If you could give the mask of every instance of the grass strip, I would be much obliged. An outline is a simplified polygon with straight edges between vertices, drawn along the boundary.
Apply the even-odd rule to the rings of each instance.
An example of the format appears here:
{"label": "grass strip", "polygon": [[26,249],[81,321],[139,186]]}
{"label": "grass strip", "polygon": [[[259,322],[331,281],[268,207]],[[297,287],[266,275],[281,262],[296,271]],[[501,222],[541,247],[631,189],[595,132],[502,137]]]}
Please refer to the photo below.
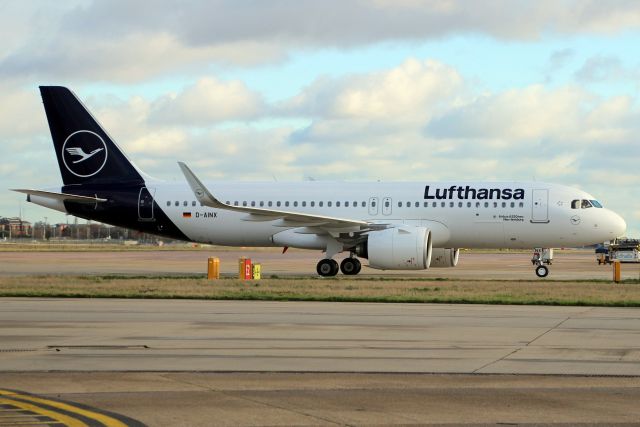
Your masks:
{"label": "grass strip", "polygon": [[637,280],[615,284],[604,281],[561,281],[539,280],[532,281],[484,280],[443,280],[388,278],[384,280],[366,279],[269,278],[258,281],[242,281],[235,279],[225,279],[210,281],[200,277],[188,276],[151,277],[147,276],[18,276],[14,277],[0,277],[0,296],[7,297],[127,298],[288,301],[326,301],[392,303],[455,303],[478,304],[549,305],[640,307],[640,285]]}

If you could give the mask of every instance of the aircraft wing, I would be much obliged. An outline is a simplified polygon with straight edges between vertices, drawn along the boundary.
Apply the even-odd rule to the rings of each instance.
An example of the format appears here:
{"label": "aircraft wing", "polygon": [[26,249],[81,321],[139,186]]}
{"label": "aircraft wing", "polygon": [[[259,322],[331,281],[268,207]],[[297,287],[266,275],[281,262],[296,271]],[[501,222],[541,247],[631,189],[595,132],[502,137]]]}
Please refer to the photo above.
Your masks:
{"label": "aircraft wing", "polygon": [[308,227],[312,230],[335,231],[354,231],[363,232],[387,228],[389,224],[382,224],[365,221],[332,217],[328,216],[286,211],[244,206],[235,206],[224,203],[217,199],[196,176],[184,162],[177,162],[198,201],[204,205],[214,208],[247,213],[246,221],[276,221],[273,226],[288,227]]}
{"label": "aircraft wing", "polygon": [[39,190],[27,189],[11,189],[14,191],[22,193],[27,194],[27,196],[37,196],[45,198],[63,201],[67,201],[79,203],[94,204],[107,201],[107,199],[100,198],[96,197],[76,195]]}

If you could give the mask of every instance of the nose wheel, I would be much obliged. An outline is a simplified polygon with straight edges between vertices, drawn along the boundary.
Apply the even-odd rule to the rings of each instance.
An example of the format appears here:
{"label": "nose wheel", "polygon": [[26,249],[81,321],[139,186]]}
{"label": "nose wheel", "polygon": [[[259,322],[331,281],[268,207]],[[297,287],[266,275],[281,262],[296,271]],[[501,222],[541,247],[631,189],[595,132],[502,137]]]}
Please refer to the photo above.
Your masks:
{"label": "nose wheel", "polygon": [[547,266],[545,265],[540,265],[536,267],[535,270],[536,275],[540,278],[544,278],[545,277],[549,274],[549,270]]}
{"label": "nose wheel", "polygon": [[549,273],[548,265],[552,265],[553,255],[553,248],[535,248],[534,253],[532,259],[532,263],[535,267],[535,273],[537,277],[542,278],[547,277]]}

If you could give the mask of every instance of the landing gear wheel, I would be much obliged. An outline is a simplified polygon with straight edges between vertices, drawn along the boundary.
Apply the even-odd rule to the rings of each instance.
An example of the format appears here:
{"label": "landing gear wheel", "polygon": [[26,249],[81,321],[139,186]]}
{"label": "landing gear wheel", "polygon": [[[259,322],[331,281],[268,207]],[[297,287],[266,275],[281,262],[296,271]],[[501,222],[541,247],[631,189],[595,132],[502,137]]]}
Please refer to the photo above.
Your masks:
{"label": "landing gear wheel", "polygon": [[326,277],[330,277],[334,276],[338,273],[339,269],[339,265],[335,260],[331,259],[323,259],[318,262],[317,267],[317,273],[321,276]]}
{"label": "landing gear wheel", "polygon": [[357,275],[361,269],[361,265],[360,261],[356,258],[345,258],[340,265],[340,269],[344,275]]}
{"label": "landing gear wheel", "polygon": [[535,272],[538,277],[542,278],[546,277],[549,273],[549,270],[547,266],[543,265],[540,265],[536,267]]}

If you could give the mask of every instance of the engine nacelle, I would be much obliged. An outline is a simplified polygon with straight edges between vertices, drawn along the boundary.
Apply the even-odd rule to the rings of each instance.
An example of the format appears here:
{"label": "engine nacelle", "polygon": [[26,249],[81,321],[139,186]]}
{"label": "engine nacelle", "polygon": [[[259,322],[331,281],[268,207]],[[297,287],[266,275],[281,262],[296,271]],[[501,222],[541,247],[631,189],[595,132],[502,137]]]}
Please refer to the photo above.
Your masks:
{"label": "engine nacelle", "polygon": [[459,249],[449,248],[433,248],[432,251],[431,262],[430,267],[437,268],[441,268],[454,267],[457,265],[459,258]]}
{"label": "engine nacelle", "polygon": [[426,269],[430,267],[432,248],[431,234],[430,230],[424,227],[401,227],[399,228],[392,228],[369,233],[366,245],[366,250],[369,261],[369,267],[384,270],[409,270]]}

